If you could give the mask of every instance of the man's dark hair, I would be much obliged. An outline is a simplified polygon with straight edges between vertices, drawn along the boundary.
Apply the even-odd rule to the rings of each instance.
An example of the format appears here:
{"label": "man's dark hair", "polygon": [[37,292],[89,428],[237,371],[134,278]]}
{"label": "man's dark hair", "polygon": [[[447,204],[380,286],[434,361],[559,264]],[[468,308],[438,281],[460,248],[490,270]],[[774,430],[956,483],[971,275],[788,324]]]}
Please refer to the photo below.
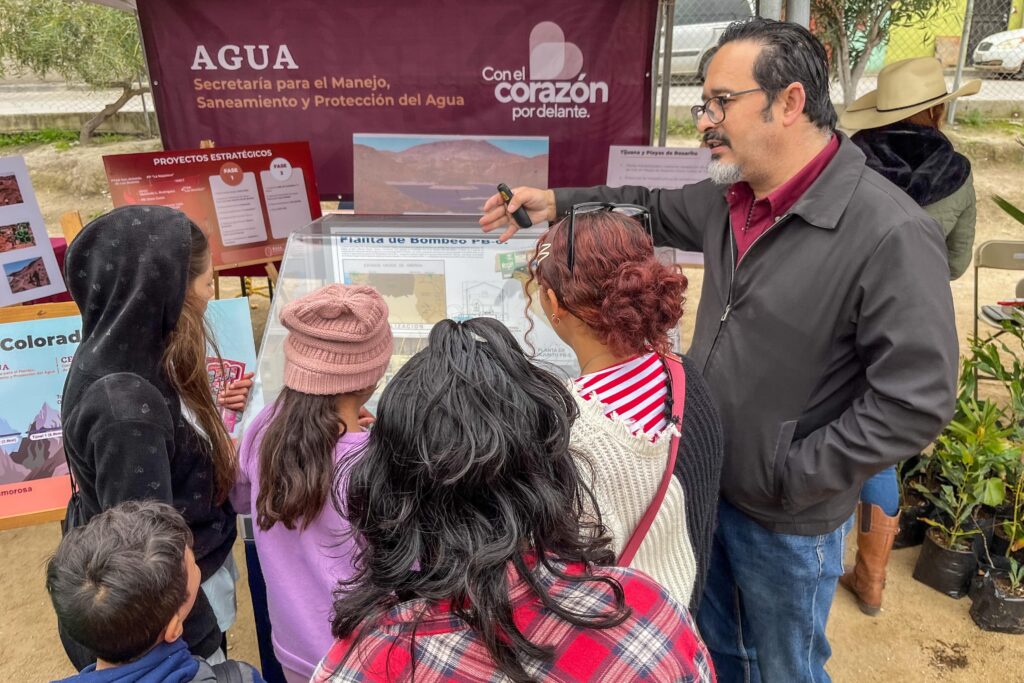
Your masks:
{"label": "man's dark hair", "polygon": [[809,30],[797,24],[756,17],[745,21],[730,24],[718,41],[719,48],[729,42],[746,40],[761,44],[763,48],[754,65],[754,77],[758,85],[765,93],[769,106],[784,89],[797,81],[803,85],[806,95],[804,112],[812,123],[824,131],[835,131],[837,115],[830,96],[828,58],[824,46]]}
{"label": "man's dark hair", "polygon": [[46,586],[61,627],[71,639],[93,651],[99,659],[112,663],[125,663],[144,655],[156,642],[172,617],[181,607],[187,596],[186,547],[192,544],[191,531],[179,513],[170,505],[154,501],[127,501],[93,517],[87,525],[70,530],[47,565]]}
{"label": "man's dark hair", "polygon": [[[363,539],[355,556],[356,575],[340,584],[335,596],[332,624],[335,637],[361,639],[393,604],[396,595],[449,603],[482,641],[498,668],[514,681],[530,680],[523,666],[531,659],[552,660],[552,648],[529,641],[513,620],[508,568],[510,562],[548,610],[572,625],[604,629],[619,625],[630,615],[621,585],[613,579],[590,573],[591,564],[612,564],[615,559],[602,524],[586,510],[598,507],[570,447],[570,431],[579,411],[566,382],[530,362],[509,330],[496,319],[478,318],[462,322],[441,320],[430,331],[427,348],[413,356],[387,385],[378,406],[378,416],[364,451],[338,472],[339,481],[347,480],[344,500],[334,497],[335,506]],[[611,595],[609,600],[563,605],[552,599],[533,568],[531,559],[565,581],[604,583]],[[567,574],[555,562],[582,562],[588,567],[583,575]]]}

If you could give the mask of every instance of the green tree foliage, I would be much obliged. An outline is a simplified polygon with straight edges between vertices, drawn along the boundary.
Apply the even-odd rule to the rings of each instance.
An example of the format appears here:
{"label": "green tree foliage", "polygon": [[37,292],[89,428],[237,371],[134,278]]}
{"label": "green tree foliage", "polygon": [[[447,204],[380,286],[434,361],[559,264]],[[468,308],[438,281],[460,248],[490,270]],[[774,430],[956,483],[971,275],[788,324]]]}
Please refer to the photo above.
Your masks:
{"label": "green tree foliage", "polygon": [[831,53],[831,61],[843,89],[844,103],[847,107],[855,100],[857,84],[864,73],[873,50],[879,45],[887,41],[893,27],[920,24],[951,8],[951,0],[811,0],[815,32]]}
{"label": "green tree foliage", "polygon": [[5,75],[5,68],[18,73],[30,71],[39,75],[58,74],[69,82],[84,83],[98,89],[121,89],[120,96],[82,126],[80,139],[83,144],[88,143],[97,127],[119,110],[133,97],[147,91],[147,87],[139,87],[136,81],[145,68],[135,15],[100,5],[72,0],[0,0],[0,75]]}

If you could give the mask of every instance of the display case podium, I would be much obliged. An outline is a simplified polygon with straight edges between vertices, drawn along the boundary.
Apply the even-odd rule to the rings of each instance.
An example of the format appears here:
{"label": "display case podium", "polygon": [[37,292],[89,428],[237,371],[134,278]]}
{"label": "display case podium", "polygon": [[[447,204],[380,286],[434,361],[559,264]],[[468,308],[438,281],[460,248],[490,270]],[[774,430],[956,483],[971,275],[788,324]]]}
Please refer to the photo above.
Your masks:
{"label": "display case podium", "polygon": [[283,383],[285,329],[280,322],[280,309],[289,302],[331,283],[366,284],[375,287],[387,301],[394,340],[394,356],[376,396],[367,404],[372,412],[380,391],[406,360],[423,348],[432,325],[446,318],[460,320],[483,316],[501,319],[535,359],[567,377],[577,370],[576,356],[554,333],[535,298],[528,318],[526,289],[537,238],[544,233],[545,224],[520,231],[504,245],[497,241],[497,233],[484,234],[473,216],[375,216],[330,214],[291,234],[286,247],[260,350],[254,387],[243,420],[243,429],[267,403],[278,396]]}

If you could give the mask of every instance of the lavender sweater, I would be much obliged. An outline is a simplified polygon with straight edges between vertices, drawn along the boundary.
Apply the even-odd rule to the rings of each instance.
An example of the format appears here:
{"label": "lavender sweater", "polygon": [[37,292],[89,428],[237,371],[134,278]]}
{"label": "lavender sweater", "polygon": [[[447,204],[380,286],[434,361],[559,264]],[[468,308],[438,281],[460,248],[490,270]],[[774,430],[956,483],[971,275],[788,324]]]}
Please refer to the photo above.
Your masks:
{"label": "lavender sweater", "polygon": [[[341,536],[349,527],[336,512],[329,500],[319,517],[303,530],[290,530],[279,523],[264,532],[254,523],[255,542],[265,579],[274,650],[283,667],[305,676],[311,676],[317,664],[333,644],[329,621],[332,604],[332,592],[339,580],[352,574],[351,557],[355,547],[351,541],[340,542]],[[259,446],[273,408],[271,403],[260,412],[245,433],[240,449],[239,477],[231,496],[232,505],[239,514],[254,514],[259,490]],[[338,440],[335,450],[335,463],[342,461],[366,442],[368,432],[346,433]]]}

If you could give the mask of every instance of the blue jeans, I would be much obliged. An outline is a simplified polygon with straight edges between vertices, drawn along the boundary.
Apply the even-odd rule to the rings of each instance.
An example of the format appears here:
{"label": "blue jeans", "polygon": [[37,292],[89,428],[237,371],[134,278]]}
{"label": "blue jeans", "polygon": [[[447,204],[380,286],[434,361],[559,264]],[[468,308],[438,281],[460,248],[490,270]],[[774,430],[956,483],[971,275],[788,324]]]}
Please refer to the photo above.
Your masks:
{"label": "blue jeans", "polygon": [[699,630],[710,652],[721,683],[823,683],[831,680],[823,667],[832,652],[824,630],[838,579],[843,572],[843,541],[852,524],[852,518],[832,532],[816,536],[804,536],[772,533],[722,499],[719,504],[718,526],[714,538],[707,581],[697,618]]}
{"label": "blue jeans", "polygon": [[881,508],[887,516],[895,516],[899,510],[899,494],[896,467],[892,466],[878,473],[866,481],[862,488],[860,498],[861,502],[876,505]]}

